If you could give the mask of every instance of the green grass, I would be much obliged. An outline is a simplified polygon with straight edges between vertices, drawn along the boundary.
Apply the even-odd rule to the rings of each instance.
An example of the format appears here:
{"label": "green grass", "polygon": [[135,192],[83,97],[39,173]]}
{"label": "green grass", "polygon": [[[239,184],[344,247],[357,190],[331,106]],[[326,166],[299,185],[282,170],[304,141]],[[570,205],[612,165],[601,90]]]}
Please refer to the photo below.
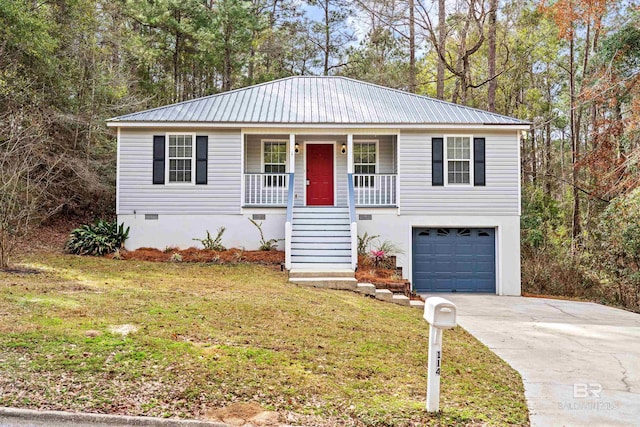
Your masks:
{"label": "green grass", "polygon": [[[203,417],[207,411],[236,402],[257,402],[263,407],[295,415],[301,424],[401,426],[433,424],[525,425],[528,421],[520,375],[459,327],[444,333],[441,414],[431,416],[424,411],[426,380],[428,329],[420,311],[380,302],[348,292],[300,288],[287,283],[284,273],[260,266],[154,263],[56,255],[31,255],[22,264],[43,271],[40,275],[0,273],[0,406],[8,406],[156,416]],[[109,332],[112,325],[135,324],[139,330],[125,337]],[[99,331],[98,336],[87,336],[87,331]]]}

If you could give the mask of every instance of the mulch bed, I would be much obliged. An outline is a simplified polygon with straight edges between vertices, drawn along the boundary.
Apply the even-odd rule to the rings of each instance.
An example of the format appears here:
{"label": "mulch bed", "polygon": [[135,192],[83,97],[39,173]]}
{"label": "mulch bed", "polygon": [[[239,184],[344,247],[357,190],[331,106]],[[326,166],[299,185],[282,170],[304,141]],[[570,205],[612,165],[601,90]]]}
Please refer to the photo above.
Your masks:
{"label": "mulch bed", "polygon": [[[285,256],[283,251],[248,251],[234,248],[224,251],[217,251],[201,249],[192,247],[184,250],[175,249],[162,251],[155,248],[142,248],[132,251],[121,250],[119,253],[120,258],[126,260],[132,260],[162,262],[170,262],[178,259],[182,262],[195,262],[208,263],[231,264],[241,262],[268,265],[278,265],[284,262]],[[106,257],[115,257],[111,254]]]}
{"label": "mulch bed", "polygon": [[[355,275],[358,282],[370,283],[381,289],[387,289],[397,293],[402,293],[408,297],[413,298],[411,291],[411,285],[409,281],[402,278],[402,273],[400,269],[396,268],[387,268],[393,265],[381,266],[375,266],[368,256],[359,255],[358,260],[358,269]],[[395,257],[391,264],[395,265]],[[420,299],[416,295],[416,299]]]}

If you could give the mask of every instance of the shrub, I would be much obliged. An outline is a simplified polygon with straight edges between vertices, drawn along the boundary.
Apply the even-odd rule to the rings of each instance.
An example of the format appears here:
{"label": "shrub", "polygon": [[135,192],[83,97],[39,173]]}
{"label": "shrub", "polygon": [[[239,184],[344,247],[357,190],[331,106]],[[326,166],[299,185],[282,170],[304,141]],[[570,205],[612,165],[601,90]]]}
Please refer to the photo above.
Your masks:
{"label": "shrub", "polygon": [[223,227],[218,228],[216,238],[212,239],[209,231],[206,229],[206,238],[202,239],[195,238],[192,240],[201,242],[205,250],[221,251],[225,251],[227,249],[221,244],[222,236],[227,228]]}
{"label": "shrub", "polygon": [[129,234],[129,226],[124,230],[124,223],[118,226],[116,221],[111,222],[103,220],[98,220],[94,225],[84,225],[72,231],[65,245],[65,251],[72,254],[102,256],[102,255],[115,252],[122,247]]}
{"label": "shrub", "polygon": [[181,254],[179,253],[173,253],[170,259],[171,262],[175,262],[178,263],[183,261],[183,258]]}
{"label": "shrub", "polygon": [[611,201],[600,217],[600,221],[596,230],[596,243],[594,253],[594,258],[597,263],[617,283],[617,302],[636,310],[640,309],[640,188],[628,195],[618,197]]}
{"label": "shrub", "polygon": [[248,218],[251,223],[257,228],[260,234],[260,243],[259,250],[264,251],[269,251],[277,249],[277,243],[284,239],[273,239],[265,240],[264,234],[262,228],[262,223],[258,223],[254,220],[252,218]]}
{"label": "shrub", "polygon": [[359,235],[358,238],[358,244],[357,251],[358,255],[365,255],[367,254],[373,240],[377,239],[380,235],[371,235],[370,237],[366,231],[363,235]]}
{"label": "shrub", "polygon": [[391,258],[395,256],[404,252],[401,248],[391,241],[386,240],[381,243],[374,245],[373,244],[374,248],[370,251],[369,256],[374,266],[380,268],[394,268],[394,266]]}

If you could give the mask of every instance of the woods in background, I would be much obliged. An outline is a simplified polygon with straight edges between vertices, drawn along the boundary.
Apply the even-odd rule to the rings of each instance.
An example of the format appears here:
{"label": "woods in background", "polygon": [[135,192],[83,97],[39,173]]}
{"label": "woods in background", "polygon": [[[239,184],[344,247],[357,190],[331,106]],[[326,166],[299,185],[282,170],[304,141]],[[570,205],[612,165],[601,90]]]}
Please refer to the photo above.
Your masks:
{"label": "woods in background", "polygon": [[[574,294],[585,294],[610,280],[626,285],[612,293],[617,302],[638,308],[640,285],[639,259],[621,254],[605,262],[600,256],[610,240],[629,248],[636,244],[634,230],[617,230],[629,221],[615,222],[610,207],[636,203],[640,176],[640,88],[640,14],[637,1],[577,0],[431,0],[117,0],[52,0],[48,1],[0,0],[0,164],[25,165],[20,182],[8,179],[15,167],[0,170],[0,231],[18,230],[9,219],[9,207],[21,200],[45,217],[53,213],[113,214],[115,176],[115,139],[103,122],[108,117],[221,92],[292,75],[342,75],[528,120],[534,128],[521,139],[523,199],[523,278],[526,289],[543,293],[568,292],[566,273],[576,280]],[[9,199],[6,195],[44,184],[39,200]]]}

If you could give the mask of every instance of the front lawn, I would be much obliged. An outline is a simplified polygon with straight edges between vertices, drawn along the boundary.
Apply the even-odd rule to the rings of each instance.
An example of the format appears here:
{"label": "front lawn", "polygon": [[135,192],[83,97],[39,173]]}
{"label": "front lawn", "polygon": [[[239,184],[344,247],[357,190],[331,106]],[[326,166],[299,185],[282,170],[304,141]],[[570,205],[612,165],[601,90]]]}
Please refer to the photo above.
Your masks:
{"label": "front lawn", "polygon": [[170,417],[206,418],[207,412],[237,402],[254,402],[280,413],[283,420],[304,425],[393,425],[456,424],[525,425],[528,421],[521,380],[518,374],[460,327],[444,333],[441,413],[438,417],[424,413],[428,327],[420,311],[385,303],[347,292],[301,288],[287,283],[285,274],[269,267],[242,264],[223,265],[122,261],[86,257],[32,254],[23,260],[22,266],[42,271],[38,274],[0,273],[0,406]]}

